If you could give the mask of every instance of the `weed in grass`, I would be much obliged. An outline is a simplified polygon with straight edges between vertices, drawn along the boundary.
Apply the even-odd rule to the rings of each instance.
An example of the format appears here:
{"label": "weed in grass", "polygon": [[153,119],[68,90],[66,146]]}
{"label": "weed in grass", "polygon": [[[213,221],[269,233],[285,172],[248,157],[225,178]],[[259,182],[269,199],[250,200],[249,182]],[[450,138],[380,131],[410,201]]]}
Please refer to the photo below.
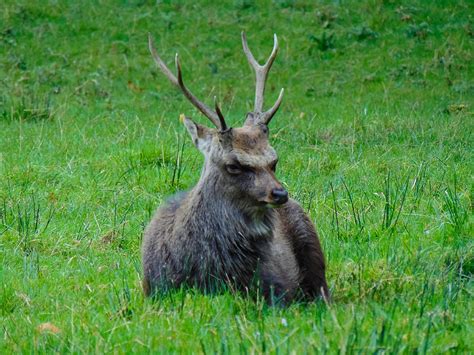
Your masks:
{"label": "weed in grass", "polygon": [[285,9],[292,8],[294,8],[297,3],[297,1],[295,0],[273,0],[272,2],[277,6],[278,6]]}
{"label": "weed in grass", "polygon": [[131,294],[130,289],[124,276],[122,276],[121,287],[117,287],[116,285],[113,285],[113,293],[109,294],[109,302],[111,310],[110,317],[118,317],[127,319],[131,319],[134,313],[131,304]]}
{"label": "weed in grass", "polygon": [[9,199],[4,198],[0,211],[1,223],[3,230],[0,235],[4,234],[9,231],[16,231],[19,240],[17,245],[27,254],[34,250],[33,244],[37,236],[45,233],[54,216],[55,211],[54,204],[47,207],[38,202],[36,195],[32,195],[28,198],[15,204]]}
{"label": "weed in grass", "polygon": [[329,33],[325,31],[319,36],[313,35],[309,35],[309,40],[315,44],[311,47],[309,52],[310,56],[313,52],[314,47],[315,48],[322,52],[324,52],[334,48],[334,33]]}
{"label": "weed in grass", "polygon": [[16,298],[14,294],[14,289],[10,286],[12,285],[5,284],[1,284],[0,287],[0,314],[3,318],[4,317],[14,312],[14,311],[17,306]]}
{"label": "weed in grass", "polygon": [[250,9],[255,8],[256,4],[254,0],[234,0],[234,7],[240,10],[246,10]]}
{"label": "weed in grass", "polygon": [[40,258],[39,253],[35,250],[31,250],[26,253],[23,257],[23,273],[24,277],[26,280],[37,279],[40,275]]}
{"label": "weed in grass", "polygon": [[185,141],[183,137],[181,137],[177,139],[179,148],[176,153],[175,159],[173,163],[173,168],[171,177],[169,182],[170,186],[178,188],[180,187],[180,179],[184,169],[183,162],[183,155],[185,143]]}
{"label": "weed in grass", "polygon": [[414,199],[412,203],[412,210],[417,209],[422,199],[426,186],[428,178],[427,171],[428,166],[426,162],[421,162],[419,166],[415,177],[412,184],[411,189]]}
{"label": "weed in grass", "polygon": [[452,187],[448,186],[444,191],[444,207],[447,213],[449,222],[454,228],[456,232],[460,232],[465,223],[467,219],[467,212],[459,197],[457,189],[457,179],[455,174],[454,179]]}
{"label": "weed in grass", "polygon": [[356,38],[357,41],[374,40],[378,37],[378,33],[374,31],[371,28],[364,26],[356,28],[352,31],[352,35]]}
{"label": "weed in grass", "polygon": [[53,110],[51,104],[51,100],[49,96],[39,94],[35,92],[30,92],[28,93],[22,93],[19,98],[12,98],[12,96],[4,96],[0,98],[0,119],[9,122],[19,121],[30,122],[37,122],[47,120],[51,120],[53,117]]}
{"label": "weed in grass", "polygon": [[417,25],[415,24],[409,25],[409,26],[406,33],[408,37],[416,38],[418,39],[425,40],[428,35],[432,33],[432,32],[427,22],[423,22]]}
{"label": "weed in grass", "polygon": [[338,15],[336,13],[333,8],[327,7],[320,7],[316,12],[316,17],[320,23],[323,29],[324,28],[328,28],[332,26],[334,22],[338,19]]}
{"label": "weed in grass", "polygon": [[398,221],[406,199],[409,183],[409,178],[407,177],[404,182],[398,186],[394,184],[391,178],[391,173],[392,172],[388,171],[386,176],[384,193],[383,194],[385,200],[382,227],[385,229],[394,229]]}
{"label": "weed in grass", "polygon": [[333,203],[333,215],[334,217],[333,222],[333,226],[334,226],[337,233],[337,236],[340,240],[340,232],[339,223],[338,210],[336,198],[334,191],[334,188],[332,182],[330,184],[331,192]]}
{"label": "weed in grass", "polygon": [[359,209],[355,206],[355,202],[352,195],[351,191],[346,183],[344,179],[341,180],[341,181],[344,187],[348,197],[350,204],[351,211],[352,213],[353,221],[358,230],[357,236],[358,235],[362,232],[362,231],[364,227],[363,215],[361,213]]}
{"label": "weed in grass", "polygon": [[474,38],[474,26],[472,22],[470,22],[465,25],[464,26],[465,33],[471,38]]}
{"label": "weed in grass", "polygon": [[10,27],[11,28],[6,28],[1,31],[0,34],[0,42],[6,44],[4,45],[16,46],[17,44],[16,40],[15,39],[15,34],[14,29]]}

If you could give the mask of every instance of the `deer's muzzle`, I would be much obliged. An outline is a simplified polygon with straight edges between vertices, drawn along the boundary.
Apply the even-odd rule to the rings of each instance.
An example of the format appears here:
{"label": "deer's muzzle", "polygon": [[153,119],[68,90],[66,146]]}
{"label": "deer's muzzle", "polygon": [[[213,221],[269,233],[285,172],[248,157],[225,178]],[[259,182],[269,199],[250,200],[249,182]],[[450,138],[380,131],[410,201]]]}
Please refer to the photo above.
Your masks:
{"label": "deer's muzzle", "polygon": [[288,200],[288,193],[285,189],[281,188],[276,188],[272,190],[271,194],[273,201],[274,204],[280,205],[286,203]]}

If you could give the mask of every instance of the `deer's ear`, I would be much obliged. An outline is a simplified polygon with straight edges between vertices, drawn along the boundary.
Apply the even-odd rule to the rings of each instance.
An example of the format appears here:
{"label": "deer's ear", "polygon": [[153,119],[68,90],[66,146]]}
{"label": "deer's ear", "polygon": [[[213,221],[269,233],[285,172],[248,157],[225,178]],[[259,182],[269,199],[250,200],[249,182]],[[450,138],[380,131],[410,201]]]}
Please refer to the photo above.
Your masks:
{"label": "deer's ear", "polygon": [[185,117],[183,121],[192,139],[194,144],[200,151],[204,153],[209,151],[210,149],[212,138],[212,130],[209,128],[202,125],[196,123],[189,118]]}

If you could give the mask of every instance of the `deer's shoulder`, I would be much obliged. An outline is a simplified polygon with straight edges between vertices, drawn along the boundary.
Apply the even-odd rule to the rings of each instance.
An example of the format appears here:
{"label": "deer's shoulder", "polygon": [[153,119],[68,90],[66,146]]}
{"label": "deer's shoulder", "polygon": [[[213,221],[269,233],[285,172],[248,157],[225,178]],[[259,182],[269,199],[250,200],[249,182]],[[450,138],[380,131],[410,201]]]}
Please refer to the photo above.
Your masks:
{"label": "deer's shoulder", "polygon": [[315,228],[310,218],[298,202],[293,199],[289,199],[287,203],[282,206],[283,207],[277,209],[280,218],[284,225],[287,232],[291,234],[316,234]]}
{"label": "deer's shoulder", "polygon": [[189,194],[189,191],[180,191],[173,195],[167,197],[156,211],[155,218],[164,215],[174,215],[177,211],[183,204]]}
{"label": "deer's shoulder", "polygon": [[174,223],[177,210],[178,210],[185,200],[189,192],[187,191],[183,191],[175,194],[167,198],[156,211],[149,225],[145,231],[145,236],[150,235],[157,235],[162,230],[167,230],[171,228]]}

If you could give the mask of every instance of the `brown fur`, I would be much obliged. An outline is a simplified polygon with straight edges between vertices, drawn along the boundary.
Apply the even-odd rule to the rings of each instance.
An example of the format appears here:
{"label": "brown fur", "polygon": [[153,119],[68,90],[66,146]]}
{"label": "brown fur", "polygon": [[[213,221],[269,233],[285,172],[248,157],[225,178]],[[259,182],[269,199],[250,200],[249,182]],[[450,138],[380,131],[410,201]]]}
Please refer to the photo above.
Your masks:
{"label": "brown fur", "polygon": [[273,51],[263,66],[258,63],[248,48],[246,37],[242,32],[242,42],[245,55],[256,74],[256,91],[254,112],[248,113],[243,127],[229,129],[217,103],[214,111],[196,98],[183,82],[178,56],[175,61],[178,73],[176,78],[156,52],[150,35],[149,47],[156,64],[167,78],[184,93],[187,99],[219,129],[210,129],[184,117],[184,123],[196,147],[203,153],[205,160],[199,182],[189,191],[175,196],[159,208],[145,231],[142,249],[143,269],[144,273],[143,290],[148,295],[182,286],[196,287],[206,292],[216,292],[224,286],[247,293],[256,293],[261,291],[269,303],[280,302],[286,303],[299,298],[311,300],[321,296],[328,297],[324,258],[316,231],[311,221],[296,201],[290,199],[275,175],[277,155],[268,140],[269,135],[268,124],[281,104],[283,89],[275,103],[268,111],[263,111],[266,78],[278,51],[278,40],[275,34]]}
{"label": "brown fur", "polygon": [[[272,208],[271,190],[282,186],[268,165],[276,160],[276,153],[268,143],[268,129],[260,127],[244,127],[221,132],[198,125],[187,118],[186,124],[196,144],[206,158],[201,178],[195,187],[188,192],[175,197],[159,209],[146,230],[143,245],[144,291],[148,296],[160,290],[186,285],[198,287],[206,291],[214,291],[219,283],[246,292],[260,288],[269,302],[276,300],[287,302],[299,296],[309,300],[324,294],[328,296],[324,259],[314,226],[297,202],[291,199],[279,208]],[[252,167],[252,171],[233,176],[226,171],[226,165],[233,160]]]}
{"label": "brown fur", "polygon": [[256,129],[253,127],[246,126],[239,128],[234,128],[233,133],[232,148],[235,150],[240,150],[245,152],[250,155],[258,154],[265,151],[269,144],[266,138],[266,134],[260,129]]}

